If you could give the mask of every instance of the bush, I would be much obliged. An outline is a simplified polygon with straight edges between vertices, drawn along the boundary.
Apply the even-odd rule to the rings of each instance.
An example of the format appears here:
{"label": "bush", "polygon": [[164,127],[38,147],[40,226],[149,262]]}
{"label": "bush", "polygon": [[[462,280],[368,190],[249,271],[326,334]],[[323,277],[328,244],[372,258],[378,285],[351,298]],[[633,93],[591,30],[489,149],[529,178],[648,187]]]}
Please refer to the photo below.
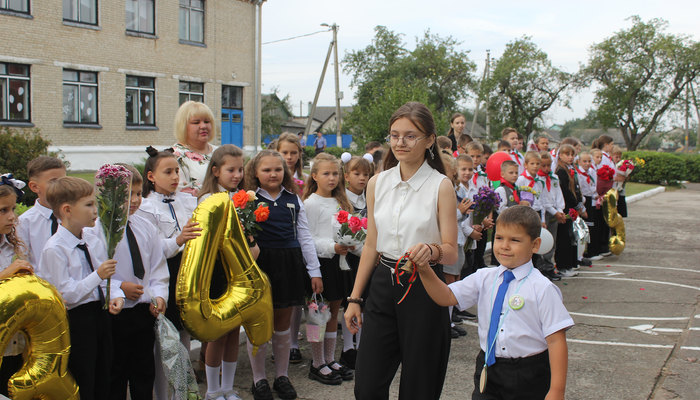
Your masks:
{"label": "bush", "polygon": [[630,181],[652,184],[662,184],[675,185],[682,181],[700,182],[700,155],[678,155],[669,153],[637,151],[635,152],[626,152],[622,155],[624,159],[630,159],[636,157],[644,160],[646,165],[636,168],[630,176]]}
{"label": "bush", "polygon": [[[0,174],[8,173],[12,173],[14,177],[28,183],[28,180],[26,167],[28,162],[39,156],[46,155],[54,157],[62,158],[57,152],[48,152],[48,146],[52,143],[40,135],[40,130],[37,128],[31,130],[25,129],[15,129],[7,127],[0,127]],[[25,186],[25,195],[21,202],[28,205],[33,205],[37,196]],[[64,161],[69,168],[69,163]]]}

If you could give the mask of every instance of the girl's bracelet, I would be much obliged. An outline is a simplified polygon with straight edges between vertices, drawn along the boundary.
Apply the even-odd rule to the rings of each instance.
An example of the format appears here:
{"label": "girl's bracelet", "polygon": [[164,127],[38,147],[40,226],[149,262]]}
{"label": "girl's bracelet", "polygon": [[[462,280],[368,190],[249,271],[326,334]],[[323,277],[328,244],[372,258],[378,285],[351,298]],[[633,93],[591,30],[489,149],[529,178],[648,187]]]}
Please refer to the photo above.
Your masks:
{"label": "girl's bracelet", "polygon": [[436,247],[438,249],[439,255],[437,259],[437,260],[434,261],[435,264],[439,264],[443,257],[443,251],[440,245],[436,243],[432,243],[431,245]]}
{"label": "girl's bracelet", "polygon": [[363,300],[360,296],[360,298],[351,297],[347,297],[347,302],[350,303],[361,304]]}

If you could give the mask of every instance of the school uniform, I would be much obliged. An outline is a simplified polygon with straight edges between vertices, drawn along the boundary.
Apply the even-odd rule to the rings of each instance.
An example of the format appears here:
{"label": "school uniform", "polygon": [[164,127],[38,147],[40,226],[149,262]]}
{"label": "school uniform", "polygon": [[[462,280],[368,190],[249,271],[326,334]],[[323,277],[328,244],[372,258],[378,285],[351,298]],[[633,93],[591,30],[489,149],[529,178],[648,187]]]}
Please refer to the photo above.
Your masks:
{"label": "school uniform", "polygon": [[525,163],[524,156],[519,152],[514,150],[510,152],[510,156],[512,160],[518,164],[518,175],[521,175],[525,170]]}
{"label": "school uniform", "polygon": [[[23,359],[22,354],[26,346],[26,340],[24,334],[17,332],[11,339],[9,343],[5,349],[0,367],[0,394],[9,397],[8,390],[8,381],[14,374],[20,370],[23,364]],[[0,271],[9,267],[12,263],[15,255],[14,248],[6,239],[5,234],[0,234]]]}
{"label": "school uniform", "polygon": [[141,205],[135,214],[149,222],[155,227],[162,242],[162,252],[166,259],[170,278],[169,285],[168,301],[165,315],[178,330],[184,330],[179,310],[176,303],[176,297],[177,279],[180,267],[184,246],[178,246],[176,240],[191,217],[197,205],[197,199],[189,194],[178,192],[166,195],[153,191],[143,200]]}
{"label": "school uniform", "polygon": [[[82,238],[78,238],[60,224],[56,233],[47,242],[41,256],[41,269],[44,279],[53,284],[62,295],[68,311],[71,341],[71,351],[68,366],[80,388],[80,399],[107,399],[110,392],[110,379],[113,351],[110,315],[108,311],[103,309],[107,283],[95,272],[107,258],[105,242],[88,230],[82,231]],[[111,299],[124,297],[123,291],[116,285],[111,285]]]}
{"label": "school uniform", "polygon": [[[356,399],[388,399],[390,385],[400,363],[402,368],[399,399],[413,398],[427,400],[440,398],[448,363],[451,337],[450,321],[447,307],[438,306],[427,294],[419,275],[401,304],[397,304],[405,294],[410,274],[402,274],[399,285],[393,272],[396,263],[410,247],[418,243],[441,243],[437,205],[440,184],[445,177],[425,162],[408,181],[401,181],[400,164],[379,174],[376,181],[374,219],[377,231],[376,249],[381,255],[378,263],[373,272],[369,298],[365,306],[362,340],[358,349],[355,392]],[[433,270],[444,281],[441,266],[435,265]]]}
{"label": "school uniform", "polygon": [[499,214],[506,210],[508,208],[519,204],[519,199],[517,191],[512,188],[507,187],[505,184],[501,183],[501,184],[495,191],[500,197],[501,201],[497,210]]}
{"label": "school uniform", "polygon": [[[474,256],[474,263],[475,269],[483,268],[487,266],[486,265],[484,258],[485,249],[489,239],[486,230],[482,236],[482,239],[477,242],[476,248],[473,252]],[[491,184],[482,166],[478,165],[475,173],[476,179],[476,184],[477,190],[483,187],[491,187]]]}
{"label": "school uniform", "polygon": [[[349,296],[352,292],[359,267],[360,258],[363,246],[364,245],[359,245],[355,250],[348,253],[346,257],[347,262],[351,270],[351,274],[342,274],[346,279],[344,283],[344,290]],[[346,194],[348,198],[353,206],[355,214],[359,214],[362,218],[367,217],[367,210],[366,195],[364,191],[359,195],[356,194],[346,188]],[[363,309],[369,293],[369,281],[362,295],[363,302],[360,304]],[[343,308],[347,307],[347,300],[344,298],[341,304]]]}
{"label": "school uniform", "polygon": [[[153,350],[155,343],[154,325],[156,320],[150,311],[151,298],[162,297],[167,303],[169,278],[168,267],[162,249],[162,242],[156,228],[141,216],[135,214],[129,216],[126,234],[116,247],[114,258],[117,262],[116,272],[112,277],[112,285],[120,287],[125,281],[143,286],[143,293],[138,300],[125,299],[122,311],[117,315],[111,315],[112,335],[114,346],[114,356],[112,367],[110,389],[110,400],[126,399],[128,384],[131,399],[135,400],[152,398],[155,375],[155,362]],[[94,233],[101,237],[103,230],[93,228]]]}
{"label": "school uniform", "polygon": [[[560,290],[532,266],[531,261],[518,267],[510,270],[503,266],[481,269],[467,278],[449,285],[458,303],[457,308],[464,310],[478,304],[478,330],[481,351],[477,357],[474,378],[475,387],[472,398],[481,400],[497,398],[518,399],[544,399],[550,388],[551,376],[546,338],[550,335],[573,326],[574,322],[565,308]],[[487,349],[495,354],[495,362],[487,368],[487,383],[483,395],[479,390],[481,374],[485,363]],[[496,304],[497,294],[505,278],[512,273],[512,281],[507,284],[503,304]],[[524,300],[522,308],[517,309],[510,307],[512,297],[517,294]],[[490,339],[489,332],[493,323],[492,316],[494,307],[501,312],[495,311],[496,316],[500,318]]]}
{"label": "school uniform", "polygon": [[[575,240],[573,236],[573,221],[568,218],[564,224],[559,224],[556,238],[555,239],[556,244],[555,261],[557,268],[560,272],[572,269],[576,265],[578,261]],[[570,209],[580,209],[582,206],[582,199],[575,172],[572,168],[560,168],[555,172],[559,179],[561,188],[565,203],[565,213]],[[575,190],[572,192],[569,185],[570,180],[573,180]]]}
{"label": "school uniform", "polygon": [[265,190],[259,187],[256,191],[257,197],[256,206],[263,202],[267,203],[270,213],[267,220],[258,224],[263,229],[258,234],[256,241],[261,251],[256,263],[268,275],[272,290],[273,308],[282,309],[305,304],[305,290],[310,287],[310,278],[321,277],[320,266],[313,239],[310,232],[306,211],[299,197],[281,186],[280,191],[274,198]]}
{"label": "school uniform", "polygon": [[[457,208],[458,241],[457,239],[458,251],[458,262],[452,265],[443,265],[443,273],[460,276],[465,276],[471,273],[475,270],[474,263],[473,251],[476,247],[476,241],[472,242],[469,249],[464,249],[467,239],[473,232],[473,213],[461,213]],[[472,199],[479,192],[471,179],[466,187],[463,183],[459,183],[456,188],[456,195],[458,204],[464,199]]]}
{"label": "school uniform", "polygon": [[590,241],[587,246],[584,257],[588,258],[599,255],[599,248],[598,243],[594,237],[597,228],[595,224],[596,218],[596,213],[601,212],[595,207],[598,196],[596,186],[596,182],[597,176],[594,175],[594,171],[590,167],[588,172],[577,166],[577,172],[578,182],[580,187],[581,193],[585,200],[584,201],[587,216],[584,220],[589,229]]}
{"label": "school uniform", "polygon": [[539,257],[535,263],[536,268],[543,273],[549,273],[554,271],[554,264],[553,259],[556,248],[556,241],[559,223],[554,215],[558,212],[564,213],[565,203],[558,177],[554,173],[544,174],[538,171],[538,176],[542,179],[544,183],[541,197],[545,212],[545,221],[547,229],[551,234],[554,241],[552,249],[541,257]]}
{"label": "school uniform", "polygon": [[18,217],[19,223],[16,231],[18,236],[27,247],[27,261],[34,267],[36,276],[44,278],[39,268],[40,264],[42,251],[50,237],[55,234],[60,223],[60,219],[54,216],[52,209],[45,206],[37,199],[34,204],[34,206]]}
{"label": "school uniform", "polygon": [[516,187],[520,187],[527,186],[531,188],[536,192],[533,204],[531,204],[531,208],[539,214],[543,223],[545,222],[545,211],[542,202],[541,196],[544,190],[543,189],[542,181],[536,176],[531,176],[528,171],[524,171],[518,178],[515,185]]}

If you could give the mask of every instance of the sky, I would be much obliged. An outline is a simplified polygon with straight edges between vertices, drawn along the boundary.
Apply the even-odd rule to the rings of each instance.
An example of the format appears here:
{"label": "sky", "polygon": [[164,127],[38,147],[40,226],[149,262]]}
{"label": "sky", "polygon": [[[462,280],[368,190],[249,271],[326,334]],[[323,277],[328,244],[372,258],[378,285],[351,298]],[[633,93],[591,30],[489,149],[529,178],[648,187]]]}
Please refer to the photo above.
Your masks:
{"label": "sky", "polygon": [[[427,30],[442,37],[451,36],[461,42],[460,49],[470,51],[469,57],[479,65],[478,76],[483,73],[487,50],[491,50],[491,57],[500,57],[507,43],[524,35],[531,36],[531,40],[547,53],[553,65],[570,72],[578,71],[580,63],[587,63],[589,47],[606,39],[616,32],[631,27],[630,16],[639,15],[645,23],[654,18],[660,18],[669,22],[668,33],[689,35],[695,41],[700,40],[700,25],[696,22],[700,7],[692,1],[667,0],[658,2],[621,1],[617,0],[577,2],[559,1],[500,1],[482,2],[451,0],[432,2],[413,0],[355,0],[351,1],[329,0],[269,0],[262,5],[262,93],[270,93],[276,86],[282,96],[289,94],[295,115],[300,115],[300,101],[302,101],[302,116],[308,114],[308,102],[313,101],[332,34],[327,32],[275,43],[264,43],[325,30],[321,23],[338,24],[340,90],[345,95],[340,106],[352,106],[354,91],[350,86],[350,77],[342,72],[342,59],[346,53],[362,49],[371,44],[376,26],[382,25],[395,32],[404,34],[404,41],[409,49],[415,48],[415,39]],[[572,101],[572,110],[562,107],[553,108],[546,116],[547,125],[583,117],[592,106],[593,95],[590,90],[575,95]],[[319,106],[334,106],[334,77],[332,63],[328,68],[318,103]]]}

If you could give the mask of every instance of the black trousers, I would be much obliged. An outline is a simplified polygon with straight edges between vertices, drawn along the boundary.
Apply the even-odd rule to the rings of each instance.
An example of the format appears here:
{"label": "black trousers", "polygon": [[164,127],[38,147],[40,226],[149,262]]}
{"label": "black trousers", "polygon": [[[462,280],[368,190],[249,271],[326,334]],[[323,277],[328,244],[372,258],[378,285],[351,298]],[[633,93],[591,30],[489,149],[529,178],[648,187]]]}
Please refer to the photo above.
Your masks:
{"label": "black trousers", "polygon": [[599,218],[597,214],[601,213],[601,209],[596,209],[595,204],[591,197],[587,197],[586,200],[585,205],[588,216],[585,221],[589,229],[590,238],[590,242],[588,243],[584,257],[589,258],[600,254],[600,244],[596,237],[598,229],[596,222]]}
{"label": "black trousers", "polygon": [[481,350],[476,360],[476,371],[474,375],[474,383],[475,387],[471,400],[543,400],[549,391],[551,380],[551,373],[548,350],[533,356],[522,358],[496,358],[496,363],[487,368],[487,384],[483,394],[479,392],[480,380],[486,354]]}
{"label": "black trousers", "polygon": [[488,236],[488,232],[485,230],[482,235],[482,239],[477,242],[477,248],[473,251],[474,259],[475,269],[485,268],[487,266],[484,259],[484,255],[487,244],[489,240]]}
{"label": "black trousers", "polygon": [[500,265],[500,263],[497,259],[494,252],[493,251],[495,239],[496,231],[496,225],[495,225],[497,220],[498,214],[495,210],[493,213],[494,224],[491,237],[492,249],[491,261],[490,265],[496,266]]}
{"label": "black trousers", "polygon": [[604,218],[603,208],[596,210],[594,223],[595,225],[594,234],[591,235],[591,241],[595,240],[597,244],[598,248],[599,254],[609,252],[609,245],[608,243],[610,235],[610,229],[606,222]]}
{"label": "black trousers", "polygon": [[[478,268],[475,261],[475,253],[476,249],[471,251],[465,251],[465,262],[460,275],[460,279],[463,279],[468,276],[476,272]],[[457,251],[464,251],[461,248]]]}
{"label": "black trousers", "polygon": [[0,366],[0,393],[4,396],[9,398],[8,390],[9,382],[10,378],[16,373],[20,370],[23,365],[23,358],[21,354],[13,356],[6,356],[2,358],[2,363]]}
{"label": "black trousers", "polygon": [[[441,394],[448,364],[451,341],[448,308],[437,305],[426,292],[419,277],[413,284],[410,291],[401,304],[397,304],[408,287],[409,274],[404,274],[401,278],[402,286],[397,283],[389,268],[380,263],[375,269],[372,278],[369,298],[366,304],[364,315],[362,338],[358,351],[355,380],[355,397],[359,400],[388,399],[390,386],[400,363],[402,368],[399,392],[399,399],[418,399],[425,400],[438,399]],[[444,282],[441,266],[437,265],[433,269]]]}
{"label": "black trousers", "polygon": [[114,355],[111,373],[110,400],[127,400],[127,384],[132,400],[152,399],[155,375],[155,364],[153,350],[155,342],[155,336],[154,329],[155,319],[149,310],[149,304],[141,303],[132,308],[124,308],[119,315],[111,315],[113,341],[114,345]]}
{"label": "black trousers", "polygon": [[68,366],[79,387],[79,392],[81,400],[103,400],[109,398],[110,388],[110,378],[113,355],[110,314],[107,310],[103,310],[101,302],[96,301],[81,305],[68,311],[71,345]]}
{"label": "black trousers", "polygon": [[556,243],[556,248],[554,256],[556,267],[558,271],[563,271],[572,269],[577,263],[577,248],[572,242],[571,234],[573,227],[573,222],[567,218],[566,224],[559,224],[557,231],[557,235],[555,239]]}

